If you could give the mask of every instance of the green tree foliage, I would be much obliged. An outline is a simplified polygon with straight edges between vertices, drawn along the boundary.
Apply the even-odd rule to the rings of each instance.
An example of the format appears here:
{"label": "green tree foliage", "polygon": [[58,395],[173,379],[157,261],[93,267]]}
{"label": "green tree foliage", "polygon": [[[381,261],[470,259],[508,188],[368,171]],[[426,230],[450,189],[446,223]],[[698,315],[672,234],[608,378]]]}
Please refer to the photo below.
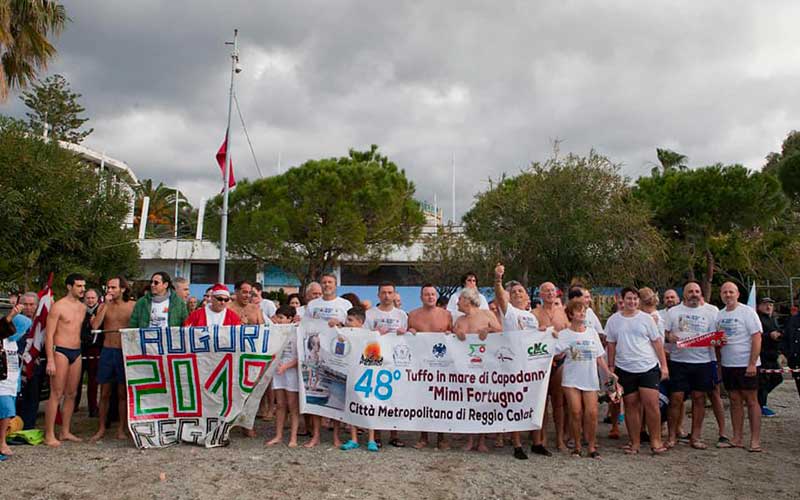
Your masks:
{"label": "green tree foliage", "polygon": [[153,238],[170,238],[174,236],[175,222],[175,207],[176,195],[180,201],[178,205],[178,237],[183,238],[190,238],[194,236],[195,224],[197,217],[197,210],[192,207],[183,193],[165,185],[160,181],[157,185],[153,179],[142,179],[134,189],[136,194],[135,205],[134,225],[138,227],[140,221],[143,198],[149,197],[148,217],[146,231],[146,237]]}
{"label": "green tree foliage", "polygon": [[122,273],[132,274],[137,268],[139,255],[132,230],[123,227],[130,199],[124,189],[82,162],[72,153],[62,149],[53,141],[44,141],[32,135],[22,123],[4,118],[0,122],[0,164],[4,166],[0,179],[0,211],[3,215],[3,236],[0,240],[0,281],[17,283],[23,289],[30,289],[40,284],[51,271],[59,275],[77,271],[85,272],[94,281],[99,282],[111,275]]}
{"label": "green tree foliage", "polygon": [[94,129],[80,130],[89,119],[80,116],[86,109],[77,101],[82,95],[72,91],[68,82],[62,75],[57,74],[35,84],[30,90],[23,92],[20,98],[31,111],[27,112],[28,124],[36,135],[42,135],[46,124],[49,128],[48,137],[55,139],[77,144],[81,143]]}
{"label": "green tree foliage", "polygon": [[674,169],[682,170],[686,169],[686,164],[688,157],[684,155],[668,149],[657,148],[657,157],[662,167],[663,171],[666,171]]}
{"label": "green tree foliage", "polygon": [[634,196],[648,204],[654,215],[653,220],[664,236],[677,243],[672,249],[686,262],[685,276],[700,281],[707,300],[711,299],[711,286],[715,273],[720,267],[719,256],[723,254],[733,256],[741,255],[740,244],[748,234],[763,233],[770,230],[786,207],[786,200],[775,177],[759,173],[754,173],[740,165],[725,166],[718,164],[691,170],[670,170],[637,180]]}
{"label": "green tree foliage", "polygon": [[526,285],[550,280],[566,286],[576,276],[592,283],[621,284],[647,279],[662,257],[663,240],[649,222],[650,213],[642,203],[631,198],[627,181],[619,172],[619,167],[593,151],[586,157],[572,154],[531,165],[529,169],[514,177],[503,178],[478,195],[475,205],[464,217],[466,232],[470,238],[489,247],[496,258],[506,264],[508,276],[514,276]]}
{"label": "green tree foliage", "polygon": [[462,231],[451,225],[437,227],[435,232],[422,234],[420,241],[423,246],[423,252],[414,267],[424,278],[425,282],[433,283],[441,296],[449,298],[461,285],[461,277],[468,272],[473,272],[477,274],[480,286],[490,284],[494,266],[492,257],[485,246],[474,242]]}
{"label": "green tree foliage", "polygon": [[3,0],[0,4],[0,74],[0,101],[6,101],[10,88],[25,88],[35,79],[38,72],[46,69],[48,62],[56,55],[56,50],[47,37],[59,34],[68,20],[65,9],[60,3],[49,0]]}
{"label": "green tree foliage", "polygon": [[[332,268],[344,254],[352,258],[379,255],[398,245],[407,245],[417,236],[424,221],[423,213],[413,197],[415,188],[402,171],[373,145],[369,151],[350,151],[347,157],[311,160],[280,175],[254,181],[240,181],[229,196],[228,248],[231,253],[253,258],[263,263],[272,263],[293,274],[304,284],[319,277],[324,270]],[[218,196],[209,201],[207,229],[212,239],[218,240],[222,199]]]}

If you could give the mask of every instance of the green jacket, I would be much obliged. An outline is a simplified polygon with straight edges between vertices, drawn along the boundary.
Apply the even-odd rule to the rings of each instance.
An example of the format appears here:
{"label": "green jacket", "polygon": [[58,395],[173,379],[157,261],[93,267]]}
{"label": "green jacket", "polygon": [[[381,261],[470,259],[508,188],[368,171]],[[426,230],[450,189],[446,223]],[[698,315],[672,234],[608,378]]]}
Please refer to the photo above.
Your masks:
{"label": "green jacket", "polygon": [[[150,326],[150,320],[152,301],[152,294],[148,292],[136,302],[130,320],[129,327],[134,328],[145,328]],[[187,306],[177,295],[174,291],[170,290],[168,320],[168,326],[180,327],[188,316]]]}

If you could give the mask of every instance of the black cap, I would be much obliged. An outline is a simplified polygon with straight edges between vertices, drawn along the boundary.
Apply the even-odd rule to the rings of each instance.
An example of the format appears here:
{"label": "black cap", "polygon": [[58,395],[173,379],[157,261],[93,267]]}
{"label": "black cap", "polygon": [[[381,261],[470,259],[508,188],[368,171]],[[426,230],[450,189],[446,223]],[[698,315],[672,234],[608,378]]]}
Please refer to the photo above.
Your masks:
{"label": "black cap", "polygon": [[772,298],[768,297],[762,297],[759,302],[760,303],[769,303],[774,304],[775,302]]}

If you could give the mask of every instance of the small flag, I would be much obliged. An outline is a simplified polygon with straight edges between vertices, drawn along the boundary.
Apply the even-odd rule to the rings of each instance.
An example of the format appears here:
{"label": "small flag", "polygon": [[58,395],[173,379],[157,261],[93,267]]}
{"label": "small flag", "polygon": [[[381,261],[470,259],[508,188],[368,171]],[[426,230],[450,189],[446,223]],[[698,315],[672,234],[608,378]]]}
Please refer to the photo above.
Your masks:
{"label": "small flag", "polygon": [[41,353],[44,349],[44,343],[47,319],[49,310],[52,306],[53,300],[52,287],[53,273],[50,273],[47,284],[42,290],[38,292],[38,307],[31,327],[26,336],[26,346],[22,357],[23,363],[23,368],[22,373],[24,381],[29,380],[33,375],[34,370]]}
{"label": "small flag", "polygon": [[756,290],[756,286],[755,282],[753,282],[748,299],[747,305],[753,309],[755,310],[757,306]]}
{"label": "small flag", "polygon": [[[228,137],[226,133],[226,136],[216,155],[216,160],[222,173],[224,182],[225,171],[224,167],[225,159],[227,148]],[[235,186],[236,182],[234,176],[233,168],[232,164],[232,160],[230,157],[228,162],[230,167],[229,174],[229,178],[228,187],[231,188]]]}

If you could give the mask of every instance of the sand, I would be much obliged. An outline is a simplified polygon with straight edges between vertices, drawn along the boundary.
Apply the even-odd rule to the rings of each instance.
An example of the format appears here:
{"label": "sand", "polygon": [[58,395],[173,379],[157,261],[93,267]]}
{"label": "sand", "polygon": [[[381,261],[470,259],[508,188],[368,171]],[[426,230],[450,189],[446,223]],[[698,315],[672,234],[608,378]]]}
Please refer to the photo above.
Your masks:
{"label": "sand", "polygon": [[[552,458],[534,457],[524,462],[512,459],[510,446],[486,454],[466,453],[455,447],[447,451],[386,448],[377,454],[362,449],[346,452],[332,448],[330,432],[323,435],[324,444],[313,450],[263,447],[263,437],[271,434],[271,422],[258,421],[259,438],[247,439],[234,432],[230,447],[207,449],[185,445],[159,450],[139,451],[129,443],[108,438],[98,443],[66,443],[60,448],[14,446],[15,456],[0,465],[4,498],[119,498],[128,499],[166,498],[189,499],[201,498],[316,499],[325,498],[432,499],[489,498],[561,498],[656,499],[660,498],[797,499],[800,491],[800,400],[792,380],[787,380],[771,395],[770,405],[780,416],[763,420],[763,453],[750,453],[742,449],[709,449],[701,452],[682,444],[664,456],[653,457],[644,452],[637,456],[626,456],[618,447],[625,442],[606,439],[609,425],[599,424],[601,459],[575,458],[566,453],[555,453]],[[97,423],[82,411],[76,416],[76,433],[88,439]],[[717,428],[709,408],[703,438],[710,444],[716,440]],[[400,433],[409,446],[416,440],[412,433]],[[463,438],[457,437],[454,444],[463,443]]]}

